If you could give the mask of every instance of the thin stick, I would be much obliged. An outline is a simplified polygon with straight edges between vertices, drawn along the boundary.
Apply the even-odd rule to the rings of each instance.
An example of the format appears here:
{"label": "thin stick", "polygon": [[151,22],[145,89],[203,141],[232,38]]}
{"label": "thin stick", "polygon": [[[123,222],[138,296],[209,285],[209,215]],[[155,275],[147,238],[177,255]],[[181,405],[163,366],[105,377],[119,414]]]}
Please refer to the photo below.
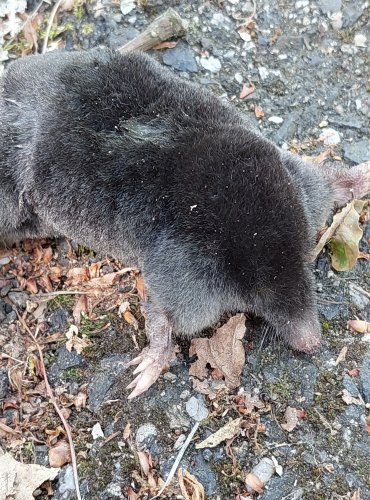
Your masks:
{"label": "thin stick", "polygon": [[45,34],[45,37],[43,42],[42,53],[43,54],[47,51],[48,41],[51,29],[54,19],[55,16],[60,5],[62,0],[57,0],[51,12],[47,27]]}
{"label": "thin stick", "polygon": [[149,500],[153,500],[159,497],[170,483],[174,476],[182,458],[191,441],[197,430],[199,426],[199,420],[194,425],[185,442],[180,450],[164,484],[158,493],[153,497]]}
{"label": "thin stick", "polygon": [[16,309],[17,316],[23,328],[29,335],[35,344],[39,353],[40,359],[40,363],[41,369],[45,384],[46,390],[50,400],[54,407],[58,415],[62,422],[66,432],[69,444],[75,485],[76,495],[78,500],[82,500],[79,487],[79,482],[77,470],[77,463],[76,456],[74,448],[72,434],[69,425],[66,420],[58,406],[56,401],[52,390],[49,384],[46,372],[43,355],[42,351],[35,337],[26,323],[23,317],[22,318]]}
{"label": "thin stick", "polygon": [[162,42],[172,38],[176,38],[182,36],[186,33],[186,27],[184,22],[177,12],[173,9],[169,7],[163,14],[158,17],[150,24],[146,30],[117,50],[121,53],[135,51],[145,51],[150,49]]}

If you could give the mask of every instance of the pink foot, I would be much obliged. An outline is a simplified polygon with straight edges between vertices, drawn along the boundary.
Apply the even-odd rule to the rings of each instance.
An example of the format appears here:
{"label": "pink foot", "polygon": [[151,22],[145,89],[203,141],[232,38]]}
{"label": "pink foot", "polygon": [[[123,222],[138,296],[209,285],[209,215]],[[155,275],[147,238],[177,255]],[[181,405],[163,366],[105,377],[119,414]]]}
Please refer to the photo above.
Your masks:
{"label": "pink foot", "polygon": [[159,377],[164,367],[168,365],[173,353],[173,349],[169,347],[161,349],[155,348],[147,347],[135,358],[128,365],[138,365],[133,372],[134,375],[138,374],[134,380],[127,386],[127,389],[133,389],[127,399],[132,399],[146,391]]}

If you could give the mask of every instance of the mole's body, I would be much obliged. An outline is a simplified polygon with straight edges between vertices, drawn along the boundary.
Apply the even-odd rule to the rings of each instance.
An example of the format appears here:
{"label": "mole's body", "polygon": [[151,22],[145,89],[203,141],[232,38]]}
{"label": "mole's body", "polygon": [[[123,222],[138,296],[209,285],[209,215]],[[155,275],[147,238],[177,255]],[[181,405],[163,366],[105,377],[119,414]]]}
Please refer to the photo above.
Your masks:
{"label": "mole's body", "polygon": [[170,352],[171,333],[191,335],[216,322],[225,311],[247,310],[264,317],[293,348],[311,353],[320,343],[320,327],[316,309],[314,287],[306,256],[313,245],[315,232],[326,219],[337,193],[341,202],[348,196],[349,177],[344,174],[331,183],[312,167],[281,151],[253,130],[239,113],[199,87],[184,82],[143,54],[124,55],[98,50],[85,53],[54,53],[44,56],[31,56],[11,64],[0,82],[0,240],[9,242],[26,237],[63,235],[142,268],[149,295],[146,307],[150,348],[135,360],[139,374],[133,383],[134,396],[146,389],[157,377]]}

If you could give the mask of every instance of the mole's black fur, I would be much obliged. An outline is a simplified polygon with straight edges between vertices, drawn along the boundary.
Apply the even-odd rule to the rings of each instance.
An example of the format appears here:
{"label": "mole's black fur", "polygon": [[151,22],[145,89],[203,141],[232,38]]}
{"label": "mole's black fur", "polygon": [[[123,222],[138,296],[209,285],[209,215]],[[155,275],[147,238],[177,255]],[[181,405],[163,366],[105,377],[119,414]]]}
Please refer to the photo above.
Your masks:
{"label": "mole's black fur", "polygon": [[[314,242],[314,235],[326,218],[334,201],[332,185],[315,168],[282,151],[254,131],[242,115],[200,87],[181,80],[144,54],[123,55],[104,50],[81,53],[56,53],[25,58],[10,64],[1,81],[0,116],[0,239],[9,242],[26,237],[63,235],[141,268],[149,291],[153,328],[170,338],[172,327],[175,333],[191,335],[216,322],[225,311],[247,310],[264,317],[293,348],[311,353],[319,344],[320,330],[316,307],[314,286],[306,257]],[[151,331],[151,355],[161,343]]]}

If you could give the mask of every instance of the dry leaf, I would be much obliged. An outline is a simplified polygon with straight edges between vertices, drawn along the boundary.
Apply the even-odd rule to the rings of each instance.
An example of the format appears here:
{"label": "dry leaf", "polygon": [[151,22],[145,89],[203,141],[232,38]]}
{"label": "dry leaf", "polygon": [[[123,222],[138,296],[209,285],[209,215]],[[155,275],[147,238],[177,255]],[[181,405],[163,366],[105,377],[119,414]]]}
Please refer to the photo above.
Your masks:
{"label": "dry leaf", "polygon": [[68,339],[65,346],[70,353],[74,348],[80,355],[82,353],[83,349],[87,347],[90,343],[91,342],[87,339],[78,337],[78,330],[77,326],[71,324],[68,330],[65,335],[66,335],[67,339]]}
{"label": "dry leaf", "polygon": [[87,390],[86,385],[84,388],[79,391],[77,395],[73,398],[73,403],[75,407],[79,412],[81,409],[86,407],[87,397]]}
{"label": "dry leaf", "polygon": [[225,378],[225,384],[232,389],[240,386],[240,377],[245,361],[245,353],[243,345],[241,341],[245,333],[245,317],[242,313],[229,318],[228,322],[217,330],[211,339],[205,338],[192,339],[190,350],[190,356],[196,354],[199,358],[191,366],[189,370],[189,374],[200,379],[206,378],[208,374],[207,363],[214,369],[220,369]]}
{"label": "dry leaf", "polygon": [[131,434],[131,424],[129,423],[127,423],[124,429],[123,434],[123,439],[127,441],[130,438]]}
{"label": "dry leaf", "polygon": [[36,281],[34,278],[29,278],[26,282],[26,288],[30,293],[35,294],[38,292],[38,289]]}
{"label": "dry leaf", "polygon": [[94,263],[89,266],[89,275],[91,279],[93,279],[99,277],[100,270],[102,265],[102,262],[100,261],[95,263]]}
{"label": "dry leaf", "polygon": [[236,419],[229,422],[224,426],[204,440],[196,445],[196,449],[199,449],[209,447],[209,448],[214,447],[221,443],[223,441],[231,439],[239,433],[241,424],[243,417],[240,417]]}
{"label": "dry leaf", "polygon": [[51,281],[58,282],[63,275],[64,275],[64,269],[58,266],[54,266],[49,268],[48,276]]}
{"label": "dry leaf", "polygon": [[140,465],[144,475],[147,477],[149,473],[150,469],[149,457],[145,452],[139,451],[137,453]]}
{"label": "dry leaf", "polygon": [[356,398],[351,395],[347,389],[343,389],[342,392],[342,398],[343,400],[347,405],[354,404],[358,406],[363,406],[364,404],[364,402],[360,396],[360,398]]}
{"label": "dry leaf", "polygon": [[342,210],[333,217],[333,221],[331,225],[321,237],[311,255],[311,261],[315,260],[318,255],[329,241],[332,255],[332,266],[335,270],[340,271],[351,269],[356,263],[359,251],[358,246],[362,236],[363,232],[359,225],[359,220],[360,214],[367,201],[358,200],[354,200],[347,204]]}
{"label": "dry leaf", "polygon": [[286,408],[285,415],[286,423],[282,424],[281,427],[288,432],[290,432],[297,426],[298,422],[298,416],[297,409],[289,406]]}
{"label": "dry leaf", "polygon": [[369,261],[370,259],[370,255],[369,253],[361,252],[361,250],[358,254],[358,259],[363,259]]}
{"label": "dry leaf", "polygon": [[259,105],[255,105],[254,107],[254,111],[255,115],[257,118],[261,118],[265,116],[265,114],[261,106]]}
{"label": "dry leaf", "polygon": [[148,299],[147,298],[145,290],[145,287],[143,275],[141,273],[137,275],[136,275],[135,279],[136,283],[136,289],[140,298],[142,302],[144,302]]}
{"label": "dry leaf", "polygon": [[365,333],[370,332],[370,323],[367,322],[362,320],[349,320],[347,323],[347,327],[352,331],[355,333]]}
{"label": "dry leaf", "polygon": [[76,286],[81,284],[84,282],[88,281],[90,277],[88,268],[84,267],[82,268],[74,268],[70,269],[67,273],[67,278],[66,285],[69,286]]}
{"label": "dry leaf", "polygon": [[130,486],[127,491],[127,499],[130,500],[138,500],[139,498],[138,494],[133,490],[131,486]]}
{"label": "dry leaf", "polygon": [[124,312],[123,316],[126,322],[131,325],[137,330],[138,328],[138,322],[131,312],[128,310]]}
{"label": "dry leaf", "polygon": [[153,47],[154,50],[158,50],[163,49],[172,48],[176,47],[177,43],[178,42],[172,41],[165,41],[163,42],[162,42]]}
{"label": "dry leaf", "polygon": [[359,376],[360,372],[361,371],[357,368],[353,368],[355,369],[348,370],[348,372],[347,372],[350,377],[355,378]]}
{"label": "dry leaf", "polygon": [[238,98],[243,99],[252,94],[255,90],[255,85],[251,82],[250,86],[245,83],[243,83],[243,87]]}
{"label": "dry leaf", "polygon": [[18,462],[9,454],[0,455],[0,499],[11,498],[18,500],[34,500],[33,493],[40,485],[46,481],[55,479],[59,472],[59,468],[49,468],[35,464],[25,464]]}
{"label": "dry leaf", "polygon": [[341,350],[339,354],[335,363],[335,367],[336,366],[340,363],[344,361],[345,361],[348,350],[348,347],[346,346],[344,346]]}
{"label": "dry leaf", "polygon": [[48,454],[49,458],[49,462],[52,467],[61,467],[66,464],[71,462],[70,446],[68,442],[64,440],[60,440],[54,447],[50,449]]}
{"label": "dry leaf", "polygon": [[182,494],[186,500],[205,500],[205,494],[203,485],[191,474],[186,470],[182,471],[181,467],[178,471],[178,476],[180,489]]}
{"label": "dry leaf", "polygon": [[86,295],[81,295],[77,301],[74,307],[73,312],[73,316],[76,323],[77,324],[79,324],[81,320],[81,313],[86,313],[88,310],[88,299]]}

